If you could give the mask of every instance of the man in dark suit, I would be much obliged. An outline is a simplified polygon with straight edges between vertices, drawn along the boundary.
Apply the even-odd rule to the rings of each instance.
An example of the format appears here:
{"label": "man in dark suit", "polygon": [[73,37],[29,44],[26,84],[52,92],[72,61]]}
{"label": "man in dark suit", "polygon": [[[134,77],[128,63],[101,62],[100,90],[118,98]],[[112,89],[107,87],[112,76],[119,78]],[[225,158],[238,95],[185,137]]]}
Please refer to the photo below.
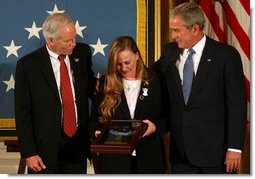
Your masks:
{"label": "man in dark suit", "polygon": [[[216,41],[210,38],[203,33],[204,24],[205,22],[203,12],[198,5],[190,3],[183,3],[172,10],[170,17],[169,24],[172,31],[172,38],[175,42],[167,44],[164,49],[161,58],[151,67],[160,74],[167,90],[165,95],[169,95],[169,105],[168,110],[170,110],[169,124],[170,132],[170,158],[173,173],[219,173],[234,172],[239,166],[244,142],[245,126],[247,118],[247,98],[241,59],[237,50],[230,46]],[[186,70],[189,65],[185,62],[192,58],[191,74],[186,76]],[[191,77],[191,92],[185,83]],[[192,50],[194,55],[189,56]],[[185,102],[185,96],[188,96]]]}
{"label": "man in dark suit", "polygon": [[[28,167],[28,173],[47,173],[51,174],[56,173],[86,173],[87,159],[90,155],[89,150],[90,141],[87,128],[89,113],[88,97],[93,94],[94,86],[94,74],[91,68],[92,64],[91,59],[91,50],[87,44],[76,43],[76,31],[74,23],[70,17],[64,14],[58,13],[48,16],[43,25],[43,34],[46,41],[46,45],[22,58],[18,61],[16,71],[15,94],[15,109],[16,125],[21,155],[21,157],[26,158],[26,164]],[[61,87],[62,79],[60,66],[63,64],[58,58],[59,55],[63,55],[64,64],[67,68],[67,73],[70,92],[73,110],[74,126],[73,134],[67,133],[64,129],[65,123],[62,117],[67,114],[64,110],[62,91],[65,88]]]}

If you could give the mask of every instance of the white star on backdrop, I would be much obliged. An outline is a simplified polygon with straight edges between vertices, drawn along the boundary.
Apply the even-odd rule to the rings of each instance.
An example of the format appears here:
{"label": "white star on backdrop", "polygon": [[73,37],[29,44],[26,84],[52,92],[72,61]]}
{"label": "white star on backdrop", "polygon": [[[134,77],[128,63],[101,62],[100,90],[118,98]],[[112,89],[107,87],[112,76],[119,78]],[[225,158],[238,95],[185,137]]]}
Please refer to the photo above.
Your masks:
{"label": "white star on backdrop", "polygon": [[9,81],[3,81],[3,84],[4,82],[7,86],[6,91],[7,92],[12,89],[14,89],[15,84],[15,80],[14,79],[13,74],[11,74]]}
{"label": "white star on backdrop", "polygon": [[34,36],[35,36],[39,39],[40,39],[39,32],[42,28],[37,27],[39,28],[37,28],[35,22],[34,20],[31,28],[23,28],[29,32],[29,36],[28,39],[29,39]]}
{"label": "white star on backdrop", "polygon": [[53,11],[48,11],[46,12],[50,14],[57,13],[64,13],[66,11],[64,10],[60,11],[59,9],[58,11],[58,8],[56,4],[55,3]]}
{"label": "white star on backdrop", "polygon": [[77,34],[81,36],[83,39],[83,36],[82,31],[88,26],[80,26],[78,20],[77,20],[75,25]]}
{"label": "white star on backdrop", "polygon": [[98,43],[94,45],[90,44],[90,46],[94,48],[93,56],[98,53],[100,53],[105,56],[104,49],[107,45],[108,47],[108,44],[102,44],[100,38],[98,38],[97,42]]}
{"label": "white star on backdrop", "polygon": [[8,52],[6,57],[8,57],[13,54],[14,55],[17,57],[18,57],[17,50],[21,48],[23,46],[15,46],[14,42],[12,39],[10,46],[3,46]]}

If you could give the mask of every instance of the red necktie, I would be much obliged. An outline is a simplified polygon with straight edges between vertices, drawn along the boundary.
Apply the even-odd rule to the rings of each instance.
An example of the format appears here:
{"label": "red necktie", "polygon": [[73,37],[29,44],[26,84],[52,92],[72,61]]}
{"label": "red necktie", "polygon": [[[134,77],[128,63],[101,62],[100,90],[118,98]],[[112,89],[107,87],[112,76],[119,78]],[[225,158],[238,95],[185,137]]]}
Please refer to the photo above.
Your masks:
{"label": "red necktie", "polygon": [[72,137],[76,131],[77,130],[76,121],[75,109],[74,102],[70,80],[68,72],[64,59],[65,59],[65,55],[59,55],[58,59],[59,59],[61,63],[60,66],[60,89],[62,101],[63,115],[63,120],[64,132],[70,137]]}

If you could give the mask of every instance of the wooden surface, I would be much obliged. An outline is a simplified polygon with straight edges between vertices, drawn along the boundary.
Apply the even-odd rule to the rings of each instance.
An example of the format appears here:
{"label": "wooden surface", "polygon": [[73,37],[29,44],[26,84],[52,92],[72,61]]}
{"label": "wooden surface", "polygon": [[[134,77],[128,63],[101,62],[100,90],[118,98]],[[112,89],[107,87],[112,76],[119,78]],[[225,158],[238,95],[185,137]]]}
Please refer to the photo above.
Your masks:
{"label": "wooden surface", "polygon": [[[5,146],[6,144],[6,151],[9,152],[20,152],[18,142],[18,140],[5,140],[4,143]],[[25,174],[26,164],[26,163],[25,159],[24,159],[20,157],[18,172],[18,174]]]}

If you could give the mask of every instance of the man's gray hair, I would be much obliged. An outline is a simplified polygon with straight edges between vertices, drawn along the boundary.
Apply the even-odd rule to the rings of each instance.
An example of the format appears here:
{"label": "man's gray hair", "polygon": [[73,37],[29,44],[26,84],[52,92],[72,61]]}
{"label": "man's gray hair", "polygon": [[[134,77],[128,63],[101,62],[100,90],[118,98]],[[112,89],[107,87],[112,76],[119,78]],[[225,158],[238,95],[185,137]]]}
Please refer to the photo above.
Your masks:
{"label": "man's gray hair", "polygon": [[200,28],[200,30],[203,30],[205,25],[205,21],[204,14],[202,10],[197,4],[193,3],[182,3],[174,8],[170,13],[170,19],[176,16],[181,16],[183,19],[187,28],[191,28],[194,24],[198,24]]}
{"label": "man's gray hair", "polygon": [[63,27],[70,23],[74,23],[70,16],[67,15],[62,13],[56,13],[49,15],[44,22],[43,25],[42,29],[43,35],[46,41],[49,38],[58,39],[59,37],[59,30]]}

